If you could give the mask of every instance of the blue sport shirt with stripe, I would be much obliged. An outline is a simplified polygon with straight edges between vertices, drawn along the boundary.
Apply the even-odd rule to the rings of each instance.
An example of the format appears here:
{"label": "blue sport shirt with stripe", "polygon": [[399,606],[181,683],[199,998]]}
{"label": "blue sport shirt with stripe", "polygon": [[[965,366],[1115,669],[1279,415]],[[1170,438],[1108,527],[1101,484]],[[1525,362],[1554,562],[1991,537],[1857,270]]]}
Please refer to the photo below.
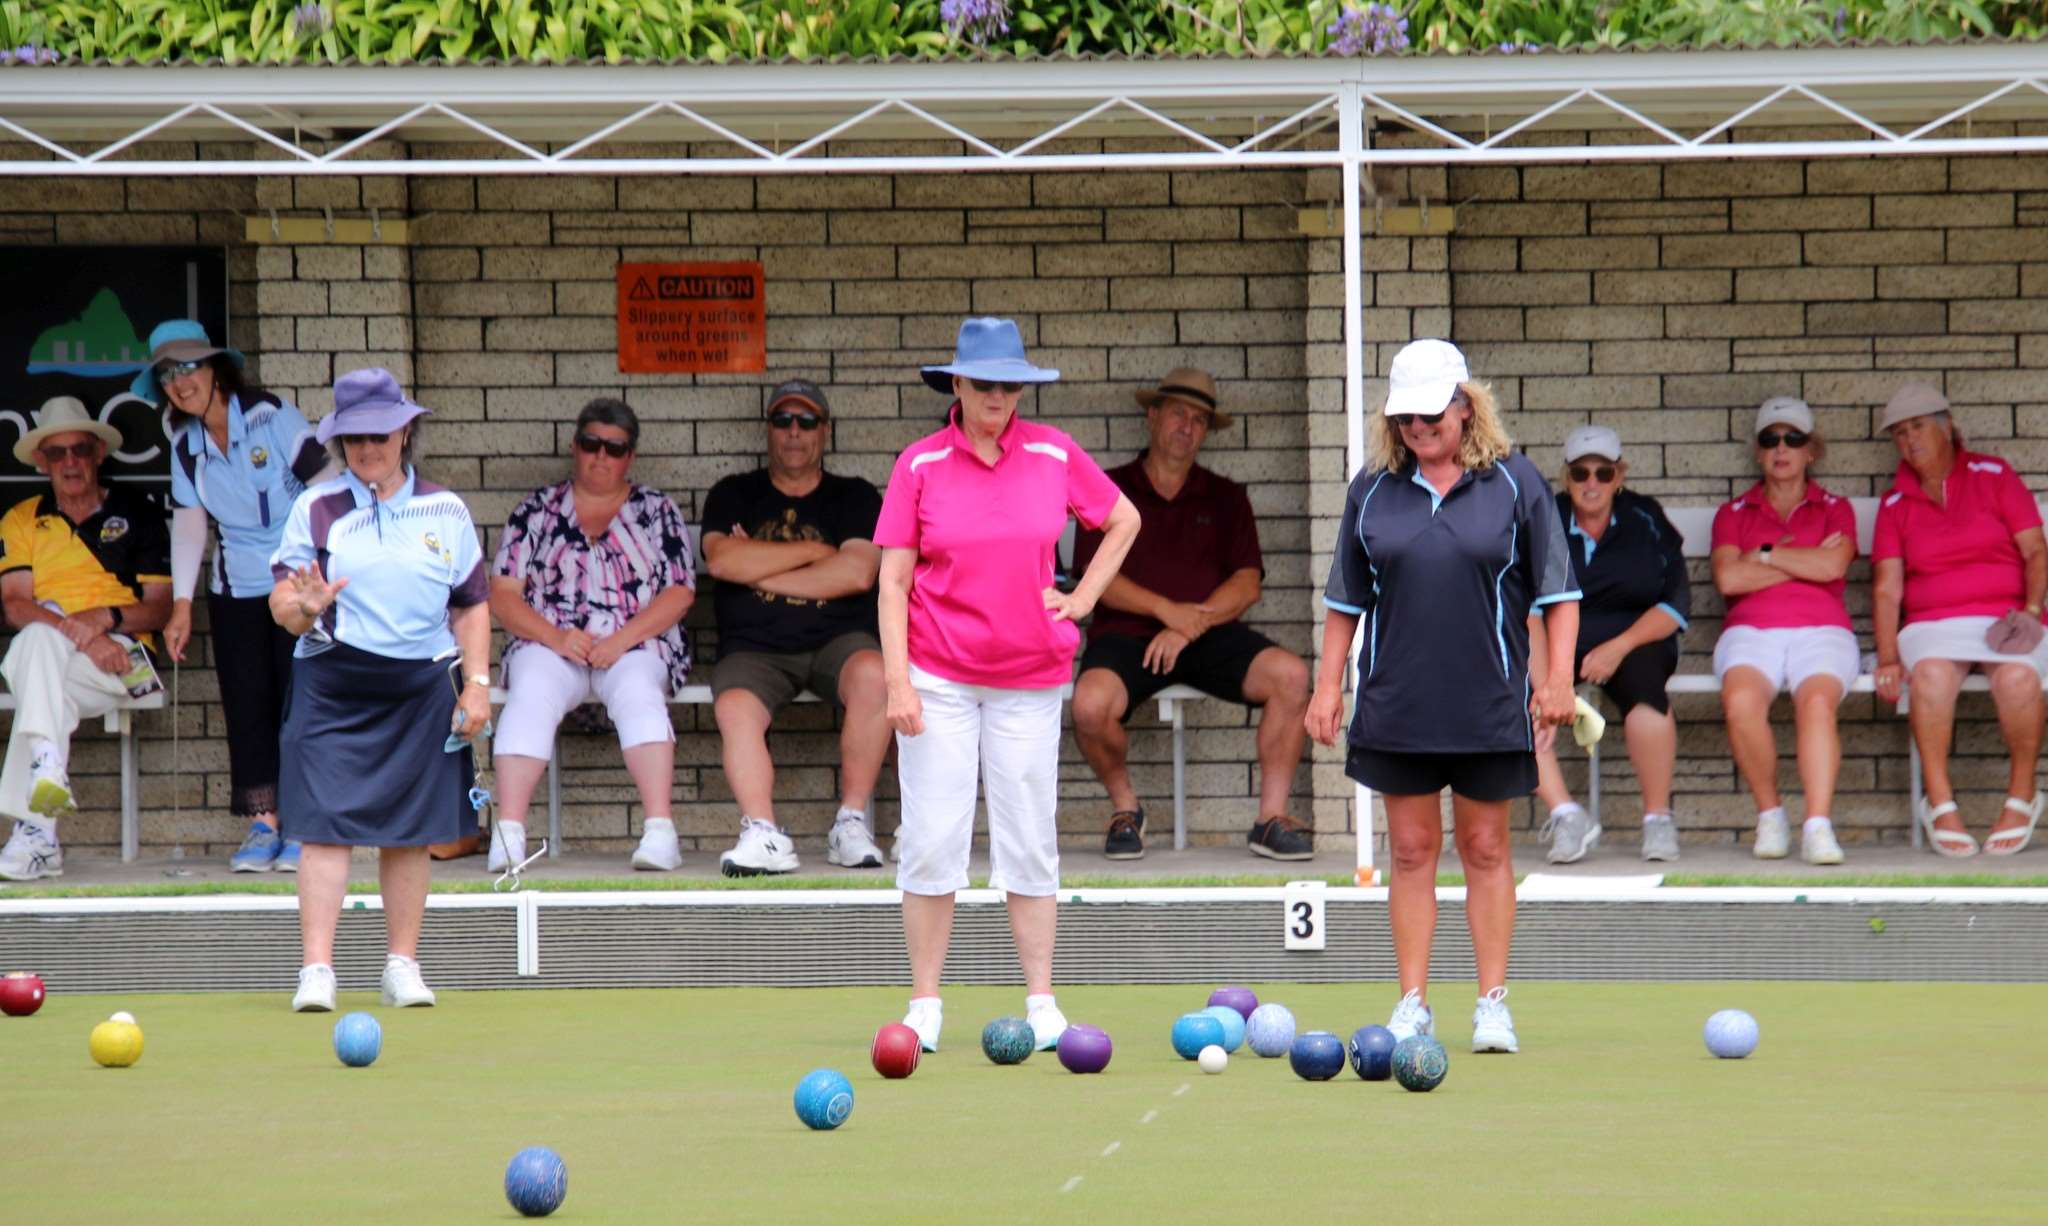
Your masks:
{"label": "blue sport shirt with stripe", "polygon": [[1514,454],[1488,468],[1465,471],[1447,495],[1439,496],[1412,464],[1401,470],[1367,469],[1351,480],[1324,599],[1327,607],[1360,616],[1363,628],[1356,707],[1347,738],[1351,747],[1386,752],[1441,753],[1529,752],[1533,747],[1526,619],[1532,611],[1553,603],[1578,600],[1564,529],[1545,480],[1526,456]]}

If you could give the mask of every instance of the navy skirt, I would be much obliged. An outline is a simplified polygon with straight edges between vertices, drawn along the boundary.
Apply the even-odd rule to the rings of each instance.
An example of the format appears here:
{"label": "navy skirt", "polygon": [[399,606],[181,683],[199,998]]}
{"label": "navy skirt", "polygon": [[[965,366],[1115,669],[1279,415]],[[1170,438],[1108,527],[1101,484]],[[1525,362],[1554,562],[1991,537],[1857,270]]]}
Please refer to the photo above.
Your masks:
{"label": "navy skirt", "polygon": [[448,661],[393,659],[338,643],[316,656],[294,658],[282,734],[278,808],[284,837],[310,844],[406,847],[453,841],[476,824],[467,794],[475,779],[470,747],[451,754],[445,747],[456,702]]}

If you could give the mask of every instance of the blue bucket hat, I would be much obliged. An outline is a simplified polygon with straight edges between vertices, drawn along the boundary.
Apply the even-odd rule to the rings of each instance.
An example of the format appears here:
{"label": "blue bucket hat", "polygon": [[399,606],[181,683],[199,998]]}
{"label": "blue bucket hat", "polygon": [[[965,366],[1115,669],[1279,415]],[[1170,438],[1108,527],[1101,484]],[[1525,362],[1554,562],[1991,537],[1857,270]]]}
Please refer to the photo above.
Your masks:
{"label": "blue bucket hat", "polygon": [[200,361],[218,354],[225,354],[238,370],[245,369],[244,355],[233,348],[212,345],[203,325],[187,318],[163,321],[154,328],[149,338],[150,357],[147,365],[131,382],[130,392],[153,406],[162,406],[163,399],[157,371],[163,363]]}
{"label": "blue bucket hat", "polygon": [[346,373],[337,380],[334,389],[334,410],[320,420],[316,433],[318,440],[324,445],[340,435],[366,434],[388,434],[431,411],[407,399],[394,375],[386,369],[373,367]]}
{"label": "blue bucket hat", "polygon": [[1059,380],[1059,370],[1033,366],[1026,357],[1020,333],[1014,320],[984,317],[965,320],[959,330],[954,361],[949,364],[925,366],[921,371],[924,381],[935,390],[949,394],[952,390],[951,377],[956,375],[990,382],[1045,383]]}

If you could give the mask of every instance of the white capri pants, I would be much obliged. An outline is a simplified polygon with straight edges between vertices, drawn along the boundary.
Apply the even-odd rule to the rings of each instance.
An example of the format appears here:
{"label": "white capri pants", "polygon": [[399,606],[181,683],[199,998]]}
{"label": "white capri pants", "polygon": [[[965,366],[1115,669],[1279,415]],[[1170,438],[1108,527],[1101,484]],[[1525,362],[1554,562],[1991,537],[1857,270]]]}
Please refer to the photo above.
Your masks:
{"label": "white capri pants", "polygon": [[1849,630],[1834,626],[1763,628],[1748,626],[1726,627],[1716,645],[1713,660],[1717,681],[1734,667],[1746,666],[1761,672],[1775,688],[1794,693],[1804,682],[1816,676],[1832,676],[1840,682],[1845,696],[1862,669],[1856,638]]}
{"label": "white capri pants", "polygon": [[896,735],[902,821],[898,837],[898,888],[919,895],[945,895],[967,887],[978,781],[985,786],[990,830],[991,888],[1021,895],[1050,896],[1058,890],[1058,854],[1055,818],[1062,700],[1059,688],[1024,690],[969,685],[940,678],[912,665],[909,678],[922,703],[924,731],[916,737]]}
{"label": "white capri pants", "polygon": [[602,701],[618,733],[622,749],[675,738],[670,716],[667,670],[657,651],[644,644],[627,652],[611,668],[595,669],[566,659],[537,642],[520,648],[505,665],[507,700],[499,715],[493,753],[552,760],[558,726],[569,711],[587,701]]}

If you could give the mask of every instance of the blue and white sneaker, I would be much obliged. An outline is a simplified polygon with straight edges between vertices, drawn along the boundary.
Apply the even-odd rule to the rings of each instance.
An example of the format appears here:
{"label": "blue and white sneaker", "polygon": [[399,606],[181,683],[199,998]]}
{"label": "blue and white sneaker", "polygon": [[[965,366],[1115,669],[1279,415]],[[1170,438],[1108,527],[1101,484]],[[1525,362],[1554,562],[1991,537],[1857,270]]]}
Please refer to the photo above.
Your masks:
{"label": "blue and white sneaker", "polygon": [[1422,1002],[1419,990],[1410,990],[1400,999],[1386,1027],[1398,1041],[1418,1034],[1434,1036],[1434,1023],[1432,1010]]}
{"label": "blue and white sneaker", "polygon": [[284,840],[273,866],[274,872],[295,873],[299,871],[302,845],[299,840]]}
{"label": "blue and white sneaker", "polygon": [[230,858],[230,869],[235,872],[266,872],[272,869],[280,854],[282,839],[277,829],[259,822],[254,821],[239,848]]}
{"label": "blue and white sneaker", "polygon": [[29,881],[62,875],[62,853],[55,834],[54,825],[17,818],[11,837],[0,851],[0,880]]}

